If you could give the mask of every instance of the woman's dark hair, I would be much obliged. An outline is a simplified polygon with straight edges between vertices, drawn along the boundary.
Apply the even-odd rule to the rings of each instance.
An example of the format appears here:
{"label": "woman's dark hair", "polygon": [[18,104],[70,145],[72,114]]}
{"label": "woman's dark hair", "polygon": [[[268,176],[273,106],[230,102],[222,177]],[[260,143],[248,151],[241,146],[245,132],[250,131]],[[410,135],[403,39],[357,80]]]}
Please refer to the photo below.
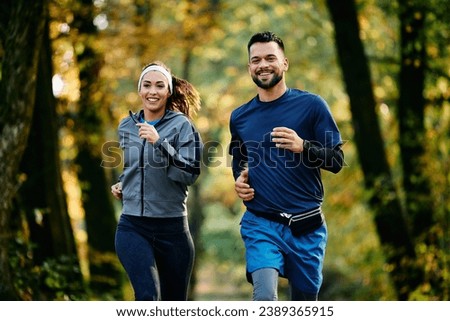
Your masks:
{"label": "woman's dark hair", "polygon": [[284,51],[284,44],[281,38],[280,38],[272,32],[268,31],[264,31],[264,32],[257,33],[253,35],[249,41],[247,46],[248,52],[250,52],[250,48],[254,43],[263,42],[261,43],[273,42],[277,43],[280,48]]}
{"label": "woman's dark hair", "polygon": [[156,65],[161,67],[167,70],[172,76],[173,93],[169,97],[167,101],[167,109],[181,112],[186,115],[190,118],[194,114],[201,108],[201,101],[200,96],[198,92],[194,86],[185,79],[179,78],[173,75],[170,70],[163,62],[159,61],[155,61],[146,65],[142,70],[143,70],[152,65]]}

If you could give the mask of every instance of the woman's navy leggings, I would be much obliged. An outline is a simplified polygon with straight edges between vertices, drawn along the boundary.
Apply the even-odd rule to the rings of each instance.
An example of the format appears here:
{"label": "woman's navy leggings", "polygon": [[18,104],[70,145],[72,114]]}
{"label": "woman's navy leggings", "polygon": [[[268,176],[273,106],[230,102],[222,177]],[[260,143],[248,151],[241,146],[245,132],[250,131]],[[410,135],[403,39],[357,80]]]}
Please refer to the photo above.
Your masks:
{"label": "woman's navy leggings", "polygon": [[187,217],[161,218],[138,217],[122,214],[117,227],[115,242],[116,253],[128,276],[135,294],[135,300],[151,300],[180,301],[187,300],[188,288],[193,266],[195,252],[192,238],[189,229]]}

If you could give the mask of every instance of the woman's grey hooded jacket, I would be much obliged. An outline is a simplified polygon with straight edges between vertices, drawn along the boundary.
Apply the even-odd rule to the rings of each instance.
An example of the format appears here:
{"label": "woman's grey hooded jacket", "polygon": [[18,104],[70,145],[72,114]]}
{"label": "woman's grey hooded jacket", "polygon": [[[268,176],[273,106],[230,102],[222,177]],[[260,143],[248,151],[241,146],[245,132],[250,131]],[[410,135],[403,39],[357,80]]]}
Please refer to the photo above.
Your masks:
{"label": "woman's grey hooded jacket", "polygon": [[138,113],[131,112],[129,116],[122,120],[119,126],[119,139],[124,158],[124,168],[119,180],[122,184],[122,200],[123,208],[122,213],[127,215],[153,217],[178,217],[187,215],[187,208],[186,203],[188,192],[188,186],[194,183],[200,174],[200,167],[203,144],[199,134],[184,113],[168,111],[155,126],[161,139],[153,144],[139,137],[137,124],[143,116],[143,110]]}

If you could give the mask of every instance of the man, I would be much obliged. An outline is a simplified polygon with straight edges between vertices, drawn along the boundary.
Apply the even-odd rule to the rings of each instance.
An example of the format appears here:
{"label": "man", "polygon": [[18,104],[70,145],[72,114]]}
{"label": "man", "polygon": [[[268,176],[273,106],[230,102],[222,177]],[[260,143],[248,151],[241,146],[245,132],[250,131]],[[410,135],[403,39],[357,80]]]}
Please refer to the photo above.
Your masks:
{"label": "man", "polygon": [[290,64],[285,56],[283,41],[271,31],[254,34],[247,45],[249,57],[248,70],[257,87],[257,96],[233,111],[230,118],[232,167],[235,180],[235,190],[247,208],[241,220],[241,233],[246,249],[247,278],[253,285],[253,300],[277,300],[278,276],[286,277],[289,281],[292,300],[317,300],[322,281],[322,270],[327,240],[327,228],[321,208],[324,193],[321,178],[321,169],[336,173],[340,171],[344,162],[341,136],[327,104],[322,98],[309,92],[288,88],[285,81],[285,74]]}

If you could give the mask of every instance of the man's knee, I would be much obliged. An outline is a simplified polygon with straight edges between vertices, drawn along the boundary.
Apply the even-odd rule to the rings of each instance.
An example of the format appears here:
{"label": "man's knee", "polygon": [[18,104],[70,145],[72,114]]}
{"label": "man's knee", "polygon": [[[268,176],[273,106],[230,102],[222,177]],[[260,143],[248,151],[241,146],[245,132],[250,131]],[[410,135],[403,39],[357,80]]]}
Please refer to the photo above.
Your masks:
{"label": "man's knee", "polygon": [[271,268],[264,268],[256,271],[252,273],[253,291],[253,301],[276,301],[278,298],[277,294],[278,280],[278,270]]}

